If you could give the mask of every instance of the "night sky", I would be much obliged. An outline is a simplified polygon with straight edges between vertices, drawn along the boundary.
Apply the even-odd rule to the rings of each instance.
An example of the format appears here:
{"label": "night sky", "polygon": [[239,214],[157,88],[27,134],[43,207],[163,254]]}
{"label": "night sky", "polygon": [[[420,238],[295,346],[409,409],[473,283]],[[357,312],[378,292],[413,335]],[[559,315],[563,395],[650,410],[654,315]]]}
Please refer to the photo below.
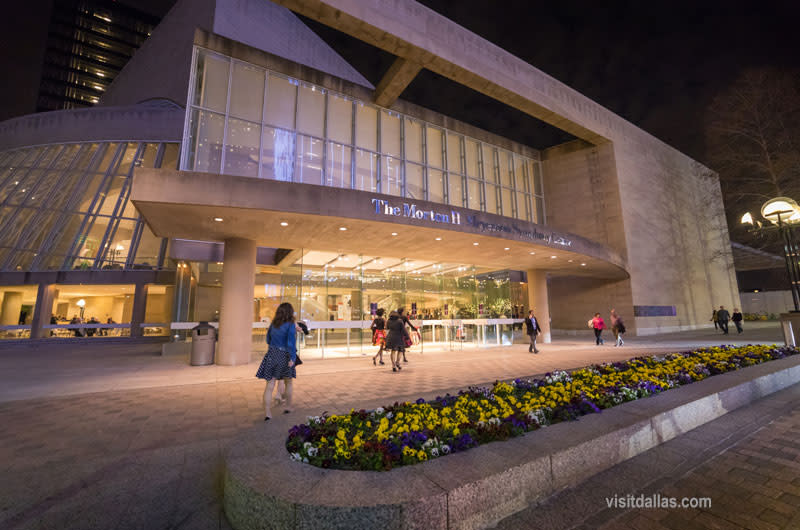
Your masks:
{"label": "night sky", "polygon": [[[800,2],[591,2],[504,0],[422,0],[422,3],[507,50],[700,161],[705,161],[703,134],[703,113],[711,98],[749,67],[771,66],[783,69],[800,67],[800,48],[797,37]],[[0,84],[0,120],[32,111],[35,99],[51,0],[29,0],[12,4],[0,25],[0,63],[6,82]],[[516,111],[424,70],[401,97],[536,147],[548,147],[570,137]],[[376,84],[394,57],[332,30],[312,23],[312,27],[370,80]],[[126,2],[156,14],[164,14],[173,1]]]}

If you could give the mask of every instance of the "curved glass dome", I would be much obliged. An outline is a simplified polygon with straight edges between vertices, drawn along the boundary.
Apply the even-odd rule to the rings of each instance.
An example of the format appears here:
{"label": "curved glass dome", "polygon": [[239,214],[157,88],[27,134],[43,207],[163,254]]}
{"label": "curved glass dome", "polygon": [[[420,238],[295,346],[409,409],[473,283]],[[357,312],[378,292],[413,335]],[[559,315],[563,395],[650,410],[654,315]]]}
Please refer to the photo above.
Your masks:
{"label": "curved glass dome", "polygon": [[0,271],[28,271],[93,269],[155,268],[163,241],[150,232],[128,199],[134,167],[177,167],[178,143],[108,142],[85,142],[27,147],[0,152],[0,240]]}

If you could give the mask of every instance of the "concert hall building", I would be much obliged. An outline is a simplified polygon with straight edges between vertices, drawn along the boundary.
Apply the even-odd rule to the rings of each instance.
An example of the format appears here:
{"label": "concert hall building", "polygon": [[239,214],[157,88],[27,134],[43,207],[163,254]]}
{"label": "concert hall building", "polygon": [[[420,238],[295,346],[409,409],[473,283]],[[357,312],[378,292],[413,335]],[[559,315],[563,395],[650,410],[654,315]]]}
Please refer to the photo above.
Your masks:
{"label": "concert hall building", "polygon": [[[178,341],[199,320],[219,322],[218,364],[247,363],[278,303],[288,300],[313,331],[304,344],[309,356],[333,357],[373,352],[368,327],[375,310],[405,307],[422,329],[425,348],[455,349],[512,343],[515,322],[533,307],[548,342],[551,334],[587,332],[587,319],[615,308],[625,320],[630,335],[708,327],[712,306],[738,306],[738,293],[718,178],[713,172],[552,77],[414,1],[290,0],[179,0],[92,108],[32,114],[0,123],[0,335],[14,340],[85,336],[165,336]],[[541,150],[398,98],[423,68],[569,133],[575,139]],[[397,57],[379,83],[373,85],[312,30],[296,14],[334,28]]]}

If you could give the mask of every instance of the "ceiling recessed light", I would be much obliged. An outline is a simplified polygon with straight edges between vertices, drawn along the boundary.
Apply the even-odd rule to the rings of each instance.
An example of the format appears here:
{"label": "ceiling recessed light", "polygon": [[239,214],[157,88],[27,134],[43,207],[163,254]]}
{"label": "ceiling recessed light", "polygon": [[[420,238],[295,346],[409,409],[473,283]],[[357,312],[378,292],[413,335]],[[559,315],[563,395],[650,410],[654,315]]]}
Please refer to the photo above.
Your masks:
{"label": "ceiling recessed light", "polygon": [[557,256],[553,255],[551,255],[551,259],[556,259]]}
{"label": "ceiling recessed light", "polygon": [[532,252],[531,250],[530,255],[535,255],[536,254],[533,250]]}
{"label": "ceiling recessed light", "polygon": [[215,216],[214,221],[218,222],[222,222],[223,220],[224,219],[220,217],[216,217]]}
{"label": "ceiling recessed light", "polygon": [[392,236],[396,236],[399,234],[396,232],[392,232],[391,234]]}
{"label": "ceiling recessed light", "polygon": [[473,244],[474,246],[478,246],[479,244],[478,242],[474,242]]}
{"label": "ceiling recessed light", "polygon": [[586,266],[586,263],[581,263],[581,266]]}
{"label": "ceiling recessed light", "polygon": [[504,250],[506,251],[510,250],[510,247],[505,247]]}
{"label": "ceiling recessed light", "polygon": [[341,231],[345,231],[348,229],[345,227],[339,227],[339,230]]}
{"label": "ceiling recessed light", "polygon": [[436,237],[435,239],[436,241],[440,241],[443,239],[440,237]]}
{"label": "ceiling recessed light", "polygon": [[288,226],[288,222],[283,221],[279,224],[284,227]]}
{"label": "ceiling recessed light", "polygon": [[571,263],[575,260],[569,259],[568,262]]}

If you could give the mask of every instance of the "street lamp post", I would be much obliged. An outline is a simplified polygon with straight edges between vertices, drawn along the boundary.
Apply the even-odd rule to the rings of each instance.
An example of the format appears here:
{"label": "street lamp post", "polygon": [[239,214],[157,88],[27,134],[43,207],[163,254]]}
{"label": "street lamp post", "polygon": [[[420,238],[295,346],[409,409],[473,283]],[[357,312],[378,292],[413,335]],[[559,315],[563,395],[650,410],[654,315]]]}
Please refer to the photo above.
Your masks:
{"label": "street lamp post", "polygon": [[[794,227],[800,224],[800,207],[793,199],[785,197],[779,197],[766,201],[761,209],[761,215],[771,223],[780,233],[785,261],[794,307],[793,313],[800,313],[800,250],[794,236]],[[755,221],[749,212],[742,217],[741,222],[750,225],[755,230],[770,229],[759,221]]]}

